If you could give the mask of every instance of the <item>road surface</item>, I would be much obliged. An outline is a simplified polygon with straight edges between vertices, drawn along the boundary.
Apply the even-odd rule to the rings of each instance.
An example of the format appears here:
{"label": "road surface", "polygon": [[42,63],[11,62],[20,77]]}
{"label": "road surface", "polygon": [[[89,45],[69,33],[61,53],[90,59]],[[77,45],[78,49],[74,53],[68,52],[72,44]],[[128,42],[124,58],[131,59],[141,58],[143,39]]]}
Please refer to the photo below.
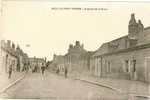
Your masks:
{"label": "road surface", "polygon": [[81,80],[76,80],[69,78],[65,78],[64,76],[60,76],[55,74],[49,73],[51,72],[47,72],[43,75],[40,73],[28,73],[25,78],[18,83],[14,86],[7,90],[5,93],[4,93],[0,95],[4,98],[19,99],[25,99],[23,98],[30,99],[47,99],[71,100],[93,100],[128,100],[128,96],[124,94],[120,94],[115,91],[108,88],[97,86],[96,85],[80,81]]}

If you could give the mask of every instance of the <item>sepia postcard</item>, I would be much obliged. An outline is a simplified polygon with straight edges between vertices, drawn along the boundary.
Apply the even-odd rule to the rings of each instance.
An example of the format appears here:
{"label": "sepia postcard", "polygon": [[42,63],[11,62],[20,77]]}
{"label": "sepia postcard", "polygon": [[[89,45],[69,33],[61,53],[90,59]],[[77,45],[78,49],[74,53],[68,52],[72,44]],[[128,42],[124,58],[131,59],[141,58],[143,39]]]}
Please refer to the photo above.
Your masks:
{"label": "sepia postcard", "polygon": [[150,100],[150,1],[117,1],[83,0],[27,0],[1,0],[0,3],[0,99],[37,99],[60,100]]}

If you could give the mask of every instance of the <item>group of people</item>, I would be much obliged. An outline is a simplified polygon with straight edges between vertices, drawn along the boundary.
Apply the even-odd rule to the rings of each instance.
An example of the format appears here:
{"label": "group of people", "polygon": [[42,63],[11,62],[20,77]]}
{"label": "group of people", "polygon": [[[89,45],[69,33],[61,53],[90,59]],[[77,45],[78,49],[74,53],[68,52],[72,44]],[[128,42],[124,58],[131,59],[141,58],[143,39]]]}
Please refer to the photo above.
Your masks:
{"label": "group of people", "polygon": [[43,74],[44,74],[46,67],[43,62],[41,66],[42,67],[40,67],[37,65],[36,64],[32,70],[32,74],[33,73],[38,71],[38,68],[41,68],[42,75]]}
{"label": "group of people", "polygon": [[[42,75],[43,74],[44,74],[46,67],[43,62],[40,68],[41,68]],[[38,65],[35,65],[33,69],[32,68],[32,73],[35,72],[37,72],[39,67]]]}
{"label": "group of people", "polygon": [[[37,72],[38,68],[38,66],[34,66],[33,70],[31,67],[32,66],[28,63],[29,64],[26,63],[25,62],[21,71],[23,72],[24,71],[28,72],[30,68],[31,69],[32,69],[32,73],[35,72]],[[13,68],[14,64],[12,62],[9,66],[8,71],[8,78],[11,78],[13,70]],[[41,68],[42,76],[44,74],[46,67],[44,64],[43,62],[40,68]]]}
{"label": "group of people", "polygon": [[[25,63],[24,64],[24,65],[22,69],[22,71],[24,71],[28,72],[30,70],[28,69],[32,69],[32,72],[33,73],[38,71],[38,69],[39,67],[42,73],[42,76],[44,74],[46,67],[43,62],[40,68],[38,65],[32,66],[34,68],[32,68],[31,67],[31,65],[28,63],[29,64]],[[9,72],[9,74],[8,78],[11,78],[12,73],[13,69],[13,66],[15,65],[11,64],[10,63],[8,74]],[[64,75],[66,79],[68,75],[68,70],[66,66],[64,69]],[[60,69],[58,68],[57,67],[56,73],[59,74],[60,73]]]}
{"label": "group of people", "polygon": [[24,71],[28,72],[29,71],[29,67],[30,69],[31,67],[29,63],[24,63],[22,70],[22,73]]}

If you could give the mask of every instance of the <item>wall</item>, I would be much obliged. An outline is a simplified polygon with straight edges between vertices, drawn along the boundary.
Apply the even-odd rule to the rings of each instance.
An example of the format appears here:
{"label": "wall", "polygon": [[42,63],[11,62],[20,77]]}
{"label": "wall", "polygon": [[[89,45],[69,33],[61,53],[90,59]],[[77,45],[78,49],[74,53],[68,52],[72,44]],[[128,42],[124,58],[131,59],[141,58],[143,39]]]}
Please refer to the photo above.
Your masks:
{"label": "wall", "polygon": [[1,66],[1,70],[4,74],[4,72],[8,72],[8,69],[11,63],[14,63],[13,68],[14,71],[16,71],[17,65],[17,57],[16,57],[12,55],[6,51],[2,49],[1,53],[2,59]]}
{"label": "wall", "polygon": [[[97,59],[95,56],[95,60],[96,62],[99,58],[99,62],[98,62],[94,64],[98,64],[97,66],[95,65],[95,68],[98,73],[95,75],[102,77],[119,78],[123,79],[127,79],[143,81],[149,82],[147,81],[150,79],[150,75],[149,73],[150,71],[149,67],[150,61],[150,48],[146,48],[148,49],[135,50],[128,52],[121,53],[109,55],[103,56],[100,58],[102,58],[101,61],[99,56]],[[133,62],[134,64],[133,60],[136,60],[136,71],[137,72],[133,73]],[[126,71],[125,62],[126,60],[130,61],[128,62],[129,68],[129,72]],[[110,62],[110,70],[108,70],[108,62]],[[98,70],[100,71],[97,71]]]}
{"label": "wall", "polygon": [[146,28],[145,28],[143,32],[139,34],[138,39],[138,45],[149,43],[150,43],[150,27]]}

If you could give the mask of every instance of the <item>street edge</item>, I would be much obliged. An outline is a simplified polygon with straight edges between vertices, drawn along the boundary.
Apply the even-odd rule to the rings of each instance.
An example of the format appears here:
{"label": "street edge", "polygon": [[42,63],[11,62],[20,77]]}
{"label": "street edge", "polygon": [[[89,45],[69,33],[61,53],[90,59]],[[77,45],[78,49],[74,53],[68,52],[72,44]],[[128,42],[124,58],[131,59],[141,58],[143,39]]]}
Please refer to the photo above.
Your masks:
{"label": "street edge", "polygon": [[120,93],[121,93],[123,92],[119,89],[115,88],[111,86],[106,85],[98,82],[94,82],[87,80],[76,78],[74,79],[77,80],[78,80],[86,82],[92,84],[99,86],[100,86],[111,89],[112,90],[116,91]]}
{"label": "street edge", "polygon": [[[83,79],[75,78],[75,80],[79,80],[85,82],[96,85],[100,86],[111,89],[112,90],[116,91],[122,94],[125,93],[120,89],[116,88],[109,85],[107,85],[100,83],[93,81],[95,82]],[[132,97],[132,98],[137,97],[143,97],[149,99],[150,99],[150,95],[146,95],[132,94],[126,94],[128,95]]]}
{"label": "street edge", "polygon": [[1,95],[3,93],[16,84],[24,78],[26,74],[24,73],[21,77],[17,79],[13,82],[8,85],[8,86],[3,88],[0,92]]}

